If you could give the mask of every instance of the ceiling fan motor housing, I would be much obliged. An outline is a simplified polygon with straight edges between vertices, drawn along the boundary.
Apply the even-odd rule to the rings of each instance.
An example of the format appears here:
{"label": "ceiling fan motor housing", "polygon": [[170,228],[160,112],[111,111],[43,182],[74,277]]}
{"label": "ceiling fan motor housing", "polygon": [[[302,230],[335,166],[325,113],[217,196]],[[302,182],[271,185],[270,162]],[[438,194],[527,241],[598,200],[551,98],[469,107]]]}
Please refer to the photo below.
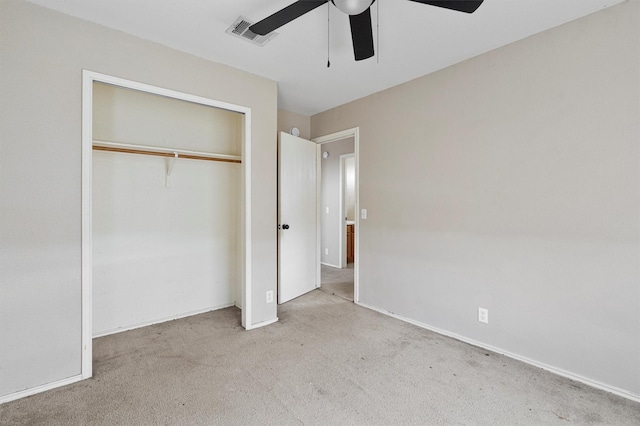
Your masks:
{"label": "ceiling fan motor housing", "polygon": [[331,0],[332,3],[341,11],[346,14],[351,15],[358,15],[362,13],[366,10],[373,4],[375,0]]}

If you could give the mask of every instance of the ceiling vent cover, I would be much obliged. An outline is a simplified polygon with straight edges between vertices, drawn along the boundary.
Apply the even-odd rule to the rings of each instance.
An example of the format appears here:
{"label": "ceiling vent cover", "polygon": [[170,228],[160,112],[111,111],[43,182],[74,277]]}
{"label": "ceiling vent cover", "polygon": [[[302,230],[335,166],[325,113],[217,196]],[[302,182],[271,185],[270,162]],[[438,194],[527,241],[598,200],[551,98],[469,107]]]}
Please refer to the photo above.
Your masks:
{"label": "ceiling vent cover", "polygon": [[272,32],[265,35],[264,36],[253,33],[249,28],[254,23],[241,16],[235,20],[235,21],[225,32],[232,35],[239,37],[254,44],[259,46],[263,46],[272,39],[279,34],[276,32]]}

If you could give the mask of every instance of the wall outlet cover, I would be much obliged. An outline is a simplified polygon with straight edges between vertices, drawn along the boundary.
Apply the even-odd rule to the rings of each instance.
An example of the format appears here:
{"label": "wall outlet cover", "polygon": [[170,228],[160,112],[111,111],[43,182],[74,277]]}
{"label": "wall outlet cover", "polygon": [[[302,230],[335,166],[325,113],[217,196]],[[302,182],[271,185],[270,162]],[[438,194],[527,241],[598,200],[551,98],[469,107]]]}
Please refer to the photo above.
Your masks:
{"label": "wall outlet cover", "polygon": [[482,323],[487,323],[488,325],[488,309],[482,308],[478,308],[478,321]]}

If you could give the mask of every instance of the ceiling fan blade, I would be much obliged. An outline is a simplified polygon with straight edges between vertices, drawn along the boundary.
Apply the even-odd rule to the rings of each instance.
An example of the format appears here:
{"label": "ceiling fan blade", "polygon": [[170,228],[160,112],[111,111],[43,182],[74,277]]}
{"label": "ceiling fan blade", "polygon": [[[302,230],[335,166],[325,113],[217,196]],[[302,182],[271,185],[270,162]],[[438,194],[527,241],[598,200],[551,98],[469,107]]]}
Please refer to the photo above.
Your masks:
{"label": "ceiling fan blade", "polygon": [[349,15],[352,37],[355,60],[357,61],[366,59],[372,57],[374,54],[374,47],[372,27],[371,16],[370,10],[368,7],[365,11],[358,15]]}
{"label": "ceiling fan blade", "polygon": [[434,6],[467,13],[472,13],[482,4],[484,0],[409,0],[411,1]]}
{"label": "ceiling fan blade", "polygon": [[277,29],[295,19],[328,2],[328,0],[299,0],[249,27],[252,32],[259,35],[265,35]]}

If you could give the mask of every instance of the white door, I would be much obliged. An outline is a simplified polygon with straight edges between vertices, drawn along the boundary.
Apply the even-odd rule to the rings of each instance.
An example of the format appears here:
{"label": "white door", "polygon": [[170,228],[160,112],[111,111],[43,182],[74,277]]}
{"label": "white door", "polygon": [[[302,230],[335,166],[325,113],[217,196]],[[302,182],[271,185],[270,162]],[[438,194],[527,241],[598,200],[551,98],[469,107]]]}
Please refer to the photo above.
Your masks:
{"label": "white door", "polygon": [[281,132],[279,148],[279,184],[278,291],[278,303],[281,304],[317,288],[316,273],[318,260],[317,253],[317,233],[316,222],[317,218],[316,177],[316,143]]}

